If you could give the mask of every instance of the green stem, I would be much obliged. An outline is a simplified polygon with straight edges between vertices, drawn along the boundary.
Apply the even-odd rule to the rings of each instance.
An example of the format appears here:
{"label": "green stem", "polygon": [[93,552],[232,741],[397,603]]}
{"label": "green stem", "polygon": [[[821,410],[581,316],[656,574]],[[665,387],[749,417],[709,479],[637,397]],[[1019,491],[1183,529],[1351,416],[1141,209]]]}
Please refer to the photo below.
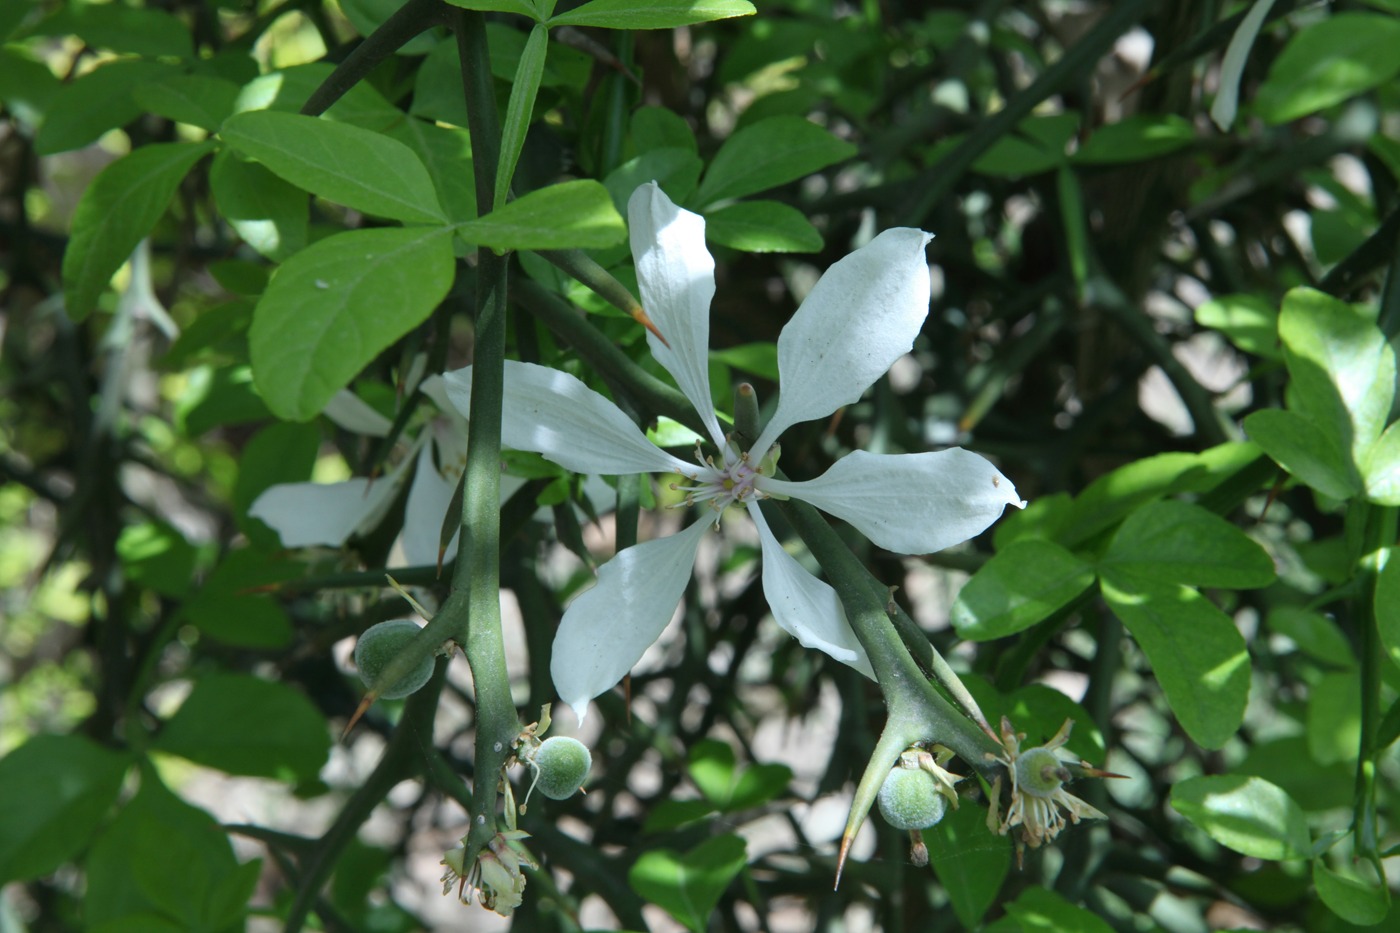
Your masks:
{"label": "green stem", "polygon": [[[1384,650],[1379,633],[1375,596],[1382,549],[1395,544],[1400,509],[1370,507],[1359,519],[1364,521],[1362,556],[1358,566],[1358,579],[1362,586],[1353,603],[1359,635],[1361,718],[1353,813],[1354,848],[1357,856],[1372,861],[1379,870],[1379,844],[1377,832],[1376,781],[1380,747],[1377,742],[1378,728],[1381,721],[1381,668]],[[1393,546],[1390,559],[1396,559]]]}
{"label": "green stem", "polygon": [[[890,713],[890,728],[898,722],[913,722],[917,727],[913,741],[936,741],[955,751],[969,765],[993,780],[1000,766],[986,761],[985,754],[998,752],[1001,746],[968,715],[954,707],[928,680],[890,621],[886,604],[889,594],[874,592],[865,568],[813,506],[791,499],[776,506],[811,550],[838,594],[854,632],[869,656]],[[776,507],[772,502],[766,502],[765,510]]]}
{"label": "green stem", "polygon": [[349,54],[311,95],[301,109],[301,114],[319,116],[406,43],[428,29],[444,23],[447,9],[441,0],[408,0]]}
{"label": "green stem", "polygon": [[[500,448],[507,305],[508,258],[483,249],[478,254],[474,357],[468,452],[465,470],[460,555],[453,570],[452,591],[441,613],[461,620],[464,650],[473,675],[477,714],[472,817],[466,840],[466,864],[470,865],[496,834],[498,781],[520,729],[506,667],[499,603],[500,539]],[[474,160],[479,211],[491,211],[499,158],[500,133],[483,16],[476,12],[454,11],[452,21],[460,54]]]}

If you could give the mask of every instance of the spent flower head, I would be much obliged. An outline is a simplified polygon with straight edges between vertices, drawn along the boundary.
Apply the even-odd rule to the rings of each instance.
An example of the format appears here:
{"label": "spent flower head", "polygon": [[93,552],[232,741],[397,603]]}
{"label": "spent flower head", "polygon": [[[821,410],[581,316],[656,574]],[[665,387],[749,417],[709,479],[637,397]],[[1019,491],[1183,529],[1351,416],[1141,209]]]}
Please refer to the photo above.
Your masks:
{"label": "spent flower head", "polygon": [[988,828],[1005,836],[1013,828],[1020,828],[1015,838],[1019,864],[1026,845],[1035,848],[1054,839],[1069,823],[1078,823],[1080,819],[1108,819],[1104,813],[1067,791],[1063,786],[1075,776],[1066,765],[1073,764],[1081,775],[1105,777],[1121,777],[1091,767],[1074,757],[1062,757],[1061,750],[1068,740],[1073,723],[1068,718],[1053,738],[1044,745],[1021,750],[1020,744],[1027,736],[1016,732],[1007,717],[1001,719],[1002,755],[987,754],[987,758],[1004,763],[1011,778],[1011,799],[1004,818],[999,814],[1002,780],[1000,774],[994,781],[988,818]]}
{"label": "spent flower head", "polygon": [[[675,206],[654,182],[640,187],[629,200],[630,238],[643,307],[666,341],[648,333],[649,350],[695,407],[715,452],[688,463],[656,447],[616,405],[571,375],[541,366],[506,361],[502,442],[507,447],[535,452],[573,472],[609,475],[658,472],[684,476],[686,500],[711,506],[700,520],[674,535],[625,548],[599,569],[597,585],[574,600],[561,621],[553,647],[552,675],[559,694],[583,719],[590,700],[618,683],[664,630],[684,594],[702,537],[728,506],[743,506],[756,525],[761,545],[763,589],[777,623],[801,642],[871,675],[870,663],[847,620],[834,589],[805,570],[771,532],[758,503],[769,496],[802,500],[849,523],[880,547],[903,554],[931,554],[984,531],[1008,505],[1024,506],[1011,483],[981,456],[959,449],[885,456],[855,450],[812,481],[787,481],[775,477],[776,440],[791,424],[825,418],[859,398],[912,344],[929,310],[931,285],[924,249],[931,235],[909,227],[888,230],[829,268],[782,331],[777,343],[781,393],[773,416],[747,450],[724,433],[713,408],[709,379],[709,310],[715,290],[714,262],[705,245],[703,217]],[[470,368],[445,374],[449,397],[461,412],[470,410]]]}
{"label": "spent flower head", "polygon": [[469,905],[478,900],[483,907],[508,918],[522,902],[526,879],[520,868],[538,869],[538,865],[519,840],[529,837],[527,833],[517,830],[507,830],[496,834],[469,868],[465,863],[466,853],[465,842],[446,853],[440,864],[445,866],[442,882],[444,895],[448,895],[456,884],[460,902]]}

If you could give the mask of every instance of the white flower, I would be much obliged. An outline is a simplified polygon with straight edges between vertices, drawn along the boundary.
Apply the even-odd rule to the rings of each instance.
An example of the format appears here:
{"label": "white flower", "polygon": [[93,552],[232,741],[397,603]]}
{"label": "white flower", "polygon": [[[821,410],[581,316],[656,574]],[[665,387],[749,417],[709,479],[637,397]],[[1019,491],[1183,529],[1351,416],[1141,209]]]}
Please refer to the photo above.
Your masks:
{"label": "white flower", "polygon": [[[301,482],[275,485],[262,492],[248,511],[274,530],[285,547],[343,546],[351,537],[371,532],[381,521],[412,472],[403,529],[394,553],[400,553],[406,567],[437,564],[443,520],[465,465],[467,424],[445,397],[442,378],[431,375],[419,387],[441,410],[410,444],[409,452],[385,475],[374,479],[356,478],[334,483]],[[347,390],[340,391],[327,406],[324,413],[342,427],[373,437],[386,437],[392,423]],[[455,535],[442,558],[446,561],[454,556],[458,542]]]}
{"label": "white flower", "polygon": [[[800,499],[852,524],[879,546],[908,555],[937,551],[970,538],[989,526],[1008,504],[1023,506],[1010,482],[982,457],[960,449],[885,456],[853,451],[816,479],[804,482],[778,481],[764,465],[781,431],[798,422],[824,418],[858,399],[911,346],[929,310],[930,278],[923,250],[931,235],[908,228],[887,230],[828,270],[781,333],[777,346],[782,391],[773,417],[749,452],[733,449],[714,414],[708,376],[709,306],[715,290],[713,261],[704,244],[704,218],[676,207],[654,182],[637,189],[629,203],[630,240],[644,308],[670,346],[648,333],[649,348],[698,411],[721,460],[690,464],[656,448],[618,407],[568,374],[532,364],[506,362],[502,441],[505,447],[533,451],[573,472],[610,475],[653,472],[678,473],[688,477],[688,502],[708,501],[714,510],[684,531],[624,549],[599,570],[597,584],[567,607],[553,646],[552,677],[561,697],[583,719],[590,700],[620,681],[665,628],[684,594],[701,537],[728,504],[745,506],[759,530],[764,591],[777,622],[800,641],[870,675],[869,661],[851,629],[835,591],[802,568],[771,532],[756,502],[770,495]],[[445,375],[449,398],[465,413],[470,403],[470,368]]]}

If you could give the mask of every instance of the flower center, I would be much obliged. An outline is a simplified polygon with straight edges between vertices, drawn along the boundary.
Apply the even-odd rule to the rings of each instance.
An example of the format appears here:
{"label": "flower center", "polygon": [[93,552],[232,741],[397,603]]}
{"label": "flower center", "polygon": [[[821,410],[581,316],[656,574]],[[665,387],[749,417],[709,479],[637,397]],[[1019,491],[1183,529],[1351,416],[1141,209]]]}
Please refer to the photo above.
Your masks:
{"label": "flower center", "polygon": [[702,469],[688,476],[690,485],[672,484],[671,488],[685,493],[684,505],[688,506],[707,501],[717,513],[731,505],[741,504],[750,497],[766,497],[756,484],[763,471],[752,463],[747,452],[738,452],[728,444],[723,451],[723,463],[716,463],[713,457],[704,456],[697,445],[696,458]]}

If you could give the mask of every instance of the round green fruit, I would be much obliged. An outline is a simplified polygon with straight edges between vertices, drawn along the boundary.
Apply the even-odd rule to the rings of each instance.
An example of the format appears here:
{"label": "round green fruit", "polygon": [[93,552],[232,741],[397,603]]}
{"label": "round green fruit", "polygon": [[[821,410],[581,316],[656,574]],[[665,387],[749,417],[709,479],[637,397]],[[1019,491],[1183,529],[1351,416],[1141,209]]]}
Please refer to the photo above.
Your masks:
{"label": "round green fruit", "polygon": [[938,784],[931,775],[920,769],[895,767],[885,779],[878,796],[879,809],[886,822],[898,829],[905,830],[922,830],[932,827],[942,819],[947,807],[947,799],[938,792]]}
{"label": "round green fruit", "polygon": [[[358,639],[354,652],[354,661],[359,675],[366,687],[371,687],[377,677],[420,631],[420,626],[409,618],[378,623],[367,630]],[[423,687],[431,677],[434,669],[434,656],[430,654],[422,659],[410,672],[378,694],[380,699],[396,699],[408,696]]]}
{"label": "round green fruit", "polygon": [[557,736],[546,739],[536,751],[532,760],[537,770],[537,789],[546,797],[556,800],[566,799],[578,791],[587,777],[591,767],[591,755],[587,747],[577,740],[569,737]]}

